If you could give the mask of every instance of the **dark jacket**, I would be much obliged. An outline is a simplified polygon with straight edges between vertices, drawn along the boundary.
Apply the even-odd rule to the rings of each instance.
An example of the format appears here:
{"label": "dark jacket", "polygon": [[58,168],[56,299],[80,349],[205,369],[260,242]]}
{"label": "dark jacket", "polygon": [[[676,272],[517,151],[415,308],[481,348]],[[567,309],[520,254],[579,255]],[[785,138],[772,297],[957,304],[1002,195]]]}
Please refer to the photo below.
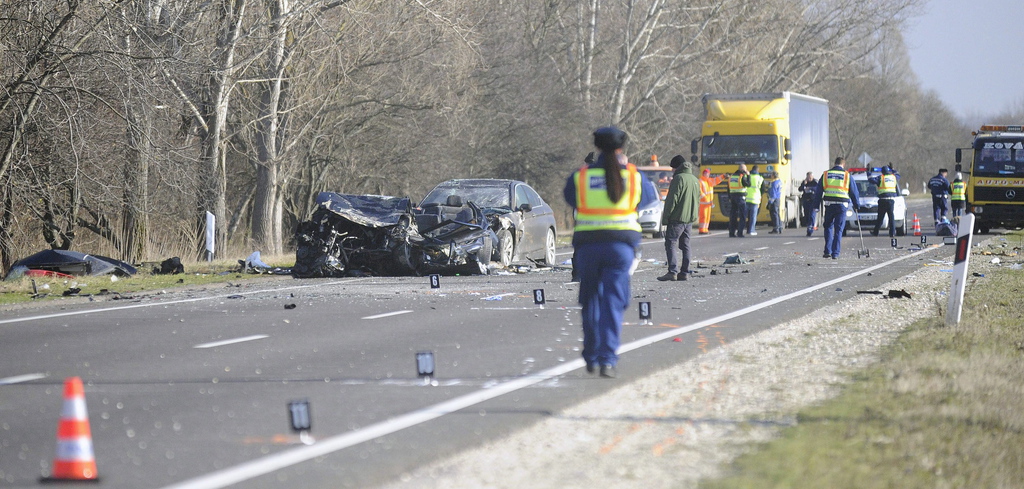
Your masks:
{"label": "dark jacket", "polygon": [[928,183],[928,187],[933,197],[944,197],[952,191],[948,180],[940,174],[938,174],[930,179]]}
{"label": "dark jacket", "polygon": [[680,223],[692,223],[698,221],[698,214],[700,194],[700,186],[698,178],[694,175],[691,168],[682,166],[675,170],[673,179],[665,200],[665,205],[661,224]]}
{"label": "dark jacket", "polygon": [[808,203],[813,203],[815,198],[815,194],[817,190],[818,185],[818,181],[816,179],[812,179],[810,182],[802,181],[798,189],[801,193],[801,200]]}

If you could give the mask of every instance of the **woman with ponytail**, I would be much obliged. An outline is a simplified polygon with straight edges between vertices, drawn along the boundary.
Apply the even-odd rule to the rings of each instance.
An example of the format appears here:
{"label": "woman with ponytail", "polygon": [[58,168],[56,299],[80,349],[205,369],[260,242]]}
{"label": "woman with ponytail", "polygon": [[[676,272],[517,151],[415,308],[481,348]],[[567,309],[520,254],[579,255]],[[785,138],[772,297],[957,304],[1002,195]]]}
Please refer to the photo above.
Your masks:
{"label": "woman with ponytail", "polygon": [[658,201],[658,192],[653,183],[639,173],[634,165],[628,163],[622,149],[628,136],[618,128],[611,126],[597,129],[593,134],[594,144],[600,151],[596,161],[575,171],[567,180],[564,190],[565,201],[576,210],[576,218],[573,240],[575,260],[573,264],[580,282],[579,301],[582,306],[582,319],[584,334],[583,356],[588,374],[599,370],[602,377],[615,378],[623,314],[630,301],[630,277],[639,254],[641,233],[637,210]]}

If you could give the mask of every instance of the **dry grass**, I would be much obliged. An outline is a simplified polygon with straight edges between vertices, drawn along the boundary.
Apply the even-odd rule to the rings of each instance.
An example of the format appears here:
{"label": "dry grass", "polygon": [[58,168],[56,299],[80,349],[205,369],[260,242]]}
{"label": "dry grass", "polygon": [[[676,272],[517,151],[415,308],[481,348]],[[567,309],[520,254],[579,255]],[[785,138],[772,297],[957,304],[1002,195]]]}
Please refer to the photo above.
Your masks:
{"label": "dry grass", "polygon": [[[265,275],[238,273],[239,265],[237,259],[222,259],[211,262],[183,261],[186,273],[175,275],[152,274],[153,267],[159,267],[159,263],[145,262],[138,269],[139,273],[134,276],[126,278],[111,278],[111,276],[79,277],[71,279],[45,278],[23,278],[0,282],[0,305],[30,302],[61,300],[66,290],[79,289],[78,295],[116,294],[128,295],[160,290],[238,281],[243,280],[263,280],[271,278]],[[261,256],[262,261],[272,266],[288,268],[294,264],[294,254],[275,256]]]}
{"label": "dry grass", "polygon": [[993,267],[969,287],[961,324],[954,328],[944,326],[943,317],[916,322],[886,352],[879,364],[857,375],[839,398],[801,412],[798,425],[784,431],[782,437],[737,460],[728,477],[701,485],[708,488],[975,488],[1010,488],[1024,485],[1024,352],[1024,323],[1019,315],[1024,305],[1024,271]]}

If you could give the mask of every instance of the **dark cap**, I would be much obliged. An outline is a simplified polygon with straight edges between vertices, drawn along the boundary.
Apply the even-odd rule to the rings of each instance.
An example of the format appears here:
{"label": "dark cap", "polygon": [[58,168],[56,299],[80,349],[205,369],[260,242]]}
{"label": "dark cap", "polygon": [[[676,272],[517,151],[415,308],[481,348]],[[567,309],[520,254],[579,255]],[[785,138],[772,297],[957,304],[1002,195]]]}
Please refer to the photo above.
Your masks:
{"label": "dark cap", "polygon": [[887,166],[883,166],[881,169],[882,174],[887,175],[889,175],[891,172],[890,168]]}
{"label": "dark cap", "polygon": [[670,164],[671,168],[675,169],[680,167],[681,164],[685,169],[684,163],[688,163],[684,157],[680,155],[676,155],[671,159]]}
{"label": "dark cap", "polygon": [[594,145],[603,151],[611,151],[623,148],[627,140],[626,133],[614,126],[606,126],[598,129],[594,131]]}
{"label": "dark cap", "polygon": [[939,173],[948,173],[948,170],[944,168],[940,168],[939,171]]}

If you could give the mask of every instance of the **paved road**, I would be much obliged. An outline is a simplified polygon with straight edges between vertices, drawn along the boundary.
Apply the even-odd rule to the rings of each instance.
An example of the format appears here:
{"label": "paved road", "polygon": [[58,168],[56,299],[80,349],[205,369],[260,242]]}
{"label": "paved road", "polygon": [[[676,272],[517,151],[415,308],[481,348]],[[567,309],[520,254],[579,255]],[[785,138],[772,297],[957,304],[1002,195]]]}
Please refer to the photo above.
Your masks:
{"label": "paved road", "polygon": [[[633,280],[634,307],[624,328],[620,380],[601,379],[582,373],[576,287],[565,270],[471,277],[442,277],[440,289],[431,289],[427,278],[382,278],[287,280],[224,289],[193,296],[181,293],[152,296],[127,304],[110,302],[6,312],[0,316],[0,486],[35,487],[52,460],[64,377],[81,376],[84,380],[101,487],[283,487],[368,487],[393,479],[419,465],[517,429],[614,386],[867,289],[951,256],[951,247],[913,251],[908,248],[920,238],[900,238],[901,249],[892,249],[888,238],[847,236],[844,255],[837,261],[821,259],[822,239],[793,229],[778,237],[764,230],[757,237],[729,238],[722,231],[694,240],[695,256],[701,260],[693,281],[662,284],[654,279],[666,270],[661,262],[643,262]],[[310,400],[315,445],[303,445],[289,430],[286,403],[298,399]],[[437,385],[424,386],[415,371],[415,352],[427,350],[436,353]],[[653,323],[640,323],[635,307],[641,301],[652,303]],[[660,240],[644,244],[648,261],[665,257]],[[534,304],[532,290],[544,288],[548,303],[542,308]],[[724,256],[737,252],[747,263],[723,267]],[[858,258],[857,249],[870,249],[870,257]]]}

